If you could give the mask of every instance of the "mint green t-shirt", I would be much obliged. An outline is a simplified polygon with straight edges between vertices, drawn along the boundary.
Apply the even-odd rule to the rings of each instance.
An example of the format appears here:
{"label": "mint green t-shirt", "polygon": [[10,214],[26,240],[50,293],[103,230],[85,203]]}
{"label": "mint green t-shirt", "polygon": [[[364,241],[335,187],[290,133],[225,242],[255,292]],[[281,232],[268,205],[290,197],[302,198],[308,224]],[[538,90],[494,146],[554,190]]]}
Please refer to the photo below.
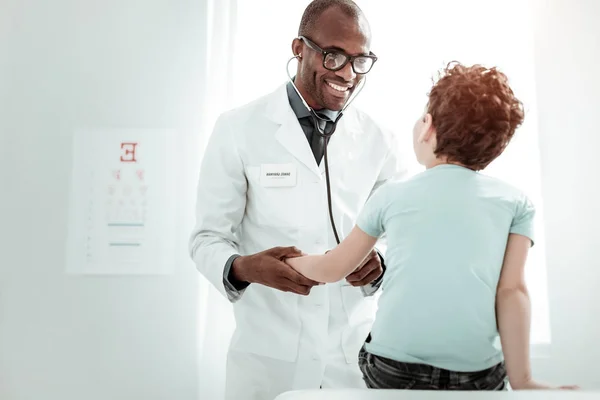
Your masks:
{"label": "mint green t-shirt", "polygon": [[395,182],[384,185],[368,200],[357,221],[358,227],[373,237],[385,235],[387,240],[386,269],[376,316],[367,350],[376,355],[407,363],[419,363],[453,371],[468,372],[483,370],[503,361],[495,315],[495,298],[509,232],[523,235],[533,240],[533,222],[535,210],[528,198],[520,191],[501,181],[457,165],[444,164],[427,170],[404,182]]}

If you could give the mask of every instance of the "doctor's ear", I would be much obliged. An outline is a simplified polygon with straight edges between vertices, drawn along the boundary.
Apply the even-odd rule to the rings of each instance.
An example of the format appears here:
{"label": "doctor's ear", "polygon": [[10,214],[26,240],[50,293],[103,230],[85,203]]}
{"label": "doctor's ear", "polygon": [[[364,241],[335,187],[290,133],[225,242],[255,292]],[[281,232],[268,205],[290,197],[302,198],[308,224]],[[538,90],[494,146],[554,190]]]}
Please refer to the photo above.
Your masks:
{"label": "doctor's ear", "polygon": [[303,43],[300,39],[296,38],[295,38],[292,43],[291,49],[293,54],[295,58],[301,59],[302,57]]}

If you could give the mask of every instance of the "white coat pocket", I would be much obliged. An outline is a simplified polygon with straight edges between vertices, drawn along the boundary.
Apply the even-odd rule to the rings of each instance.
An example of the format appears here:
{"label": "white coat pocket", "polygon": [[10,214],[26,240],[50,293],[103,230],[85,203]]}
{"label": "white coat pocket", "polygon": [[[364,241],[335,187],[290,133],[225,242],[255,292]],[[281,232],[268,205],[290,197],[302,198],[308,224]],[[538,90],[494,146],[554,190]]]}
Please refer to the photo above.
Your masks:
{"label": "white coat pocket", "polygon": [[266,188],[271,187],[295,187],[297,184],[297,167],[293,164],[262,164],[260,167],[260,177],[259,179],[261,186]]}
{"label": "white coat pocket", "polygon": [[246,211],[246,217],[252,219],[255,224],[264,226],[295,229],[301,224],[304,209],[301,183],[294,164],[265,164],[257,166],[249,166],[246,171],[248,183]]}

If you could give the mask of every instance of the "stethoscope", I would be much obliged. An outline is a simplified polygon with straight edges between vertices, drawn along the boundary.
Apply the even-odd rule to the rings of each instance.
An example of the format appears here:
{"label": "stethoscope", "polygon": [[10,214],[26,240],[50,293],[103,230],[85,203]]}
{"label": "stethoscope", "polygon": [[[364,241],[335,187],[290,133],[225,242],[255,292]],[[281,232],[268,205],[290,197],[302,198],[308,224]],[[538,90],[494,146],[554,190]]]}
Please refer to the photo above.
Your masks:
{"label": "stethoscope", "polygon": [[[339,244],[340,240],[336,228],[333,216],[331,197],[327,149],[329,140],[336,130],[337,124],[343,115],[344,112],[353,101],[363,88],[366,81],[366,77],[363,77],[359,86],[354,92],[351,98],[346,103],[328,130],[326,122],[330,121],[321,117],[309,106],[296,86],[289,72],[289,65],[293,60],[302,58],[298,54],[289,60],[286,65],[286,72],[289,80],[302,102],[309,112],[314,126],[314,132],[325,139],[324,156],[325,173],[329,214],[331,225],[337,244]],[[319,126],[319,121],[323,122],[324,129]]]}

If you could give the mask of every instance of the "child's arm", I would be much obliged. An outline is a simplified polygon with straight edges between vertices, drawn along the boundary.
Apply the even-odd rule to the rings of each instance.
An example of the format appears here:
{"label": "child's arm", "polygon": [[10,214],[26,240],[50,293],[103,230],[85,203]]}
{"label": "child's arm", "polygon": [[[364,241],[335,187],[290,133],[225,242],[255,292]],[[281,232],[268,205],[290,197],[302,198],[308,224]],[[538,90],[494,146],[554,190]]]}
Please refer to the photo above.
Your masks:
{"label": "child's arm", "polygon": [[369,235],[356,226],[355,226],[349,235],[339,245],[329,252],[323,255],[317,255],[300,257],[287,259],[286,263],[303,275],[308,278],[319,282],[328,283],[336,282],[344,278],[358,268],[369,254],[376,244],[377,238]]}
{"label": "child's arm", "polygon": [[513,389],[528,388],[538,385],[542,388],[549,388],[542,385],[536,384],[532,379],[529,353],[530,339],[530,301],[525,279],[525,264],[529,249],[532,241],[527,237],[515,234],[510,234],[508,240],[505,256],[497,291],[496,300],[496,310],[498,325],[509,381]]}
{"label": "child's arm", "polygon": [[[529,352],[530,344],[530,330],[531,308],[529,296],[525,280],[525,263],[531,243],[530,238],[517,234],[510,234],[507,245],[496,297],[496,310],[498,325],[509,381],[512,388],[516,390],[537,389],[553,389],[550,386],[536,382],[532,377]],[[562,386],[557,389],[578,389],[578,386]]]}

